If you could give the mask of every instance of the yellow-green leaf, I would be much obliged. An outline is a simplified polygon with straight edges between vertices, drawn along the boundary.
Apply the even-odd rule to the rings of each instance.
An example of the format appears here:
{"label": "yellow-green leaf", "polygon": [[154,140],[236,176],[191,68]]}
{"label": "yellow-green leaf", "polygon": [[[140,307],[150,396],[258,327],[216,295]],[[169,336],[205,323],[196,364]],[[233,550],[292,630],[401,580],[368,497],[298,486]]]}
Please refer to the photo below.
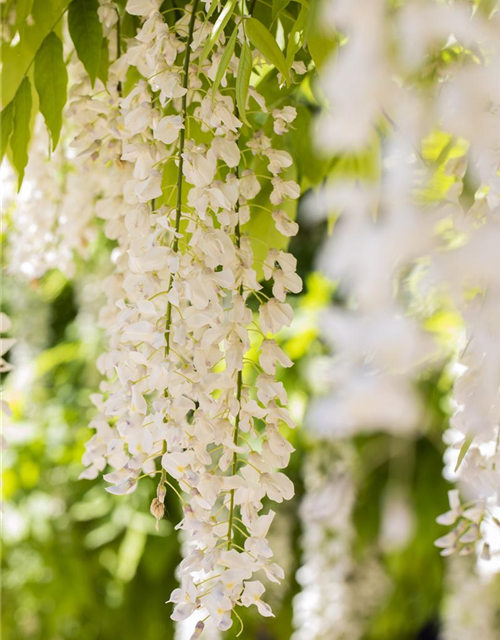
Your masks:
{"label": "yellow-green leaf", "polygon": [[45,39],[37,52],[34,63],[34,76],[35,86],[39,97],[40,111],[44,117],[46,125],[50,132],[54,149],[57,145],[62,127],[62,112],[67,99],[67,90],[68,76],[63,56],[63,48],[60,38],[52,31]]}
{"label": "yellow-green leaf", "polygon": [[295,22],[289,37],[287,48],[287,57],[286,62],[288,70],[293,63],[296,54],[304,42],[306,29],[306,24],[310,11],[307,6],[302,6],[296,21]]}
{"label": "yellow-green leaf", "polygon": [[317,69],[319,69],[337,46],[337,42],[334,34],[331,34],[329,38],[321,28],[316,28],[309,35],[307,43],[307,47]]}
{"label": "yellow-green leaf", "polygon": [[228,22],[235,8],[237,0],[229,0],[221,12],[214,25],[210,35],[206,42],[199,60],[199,64],[202,64],[209,54]]}
{"label": "yellow-green leaf", "polygon": [[20,189],[24,178],[25,168],[28,161],[28,148],[31,134],[30,127],[30,122],[32,103],[31,85],[28,77],[25,77],[15,95],[14,100],[13,128],[11,139],[11,143],[13,163],[18,173],[18,190]]}
{"label": "yellow-green leaf", "polygon": [[457,461],[454,471],[457,472],[463,461],[474,439],[474,436],[467,436],[464,441],[461,447]]}
{"label": "yellow-green leaf", "polygon": [[207,15],[207,21],[212,16],[218,6],[219,0],[212,0]]}
{"label": "yellow-green leaf", "polygon": [[238,30],[238,26],[236,26],[225,48],[218,67],[212,90],[212,100],[214,100],[217,91],[224,76],[224,74],[229,64],[231,59],[234,52],[235,46]]}
{"label": "yellow-green leaf", "polygon": [[13,124],[14,102],[13,100],[1,111],[0,118],[1,140],[0,161],[2,160],[6,152],[12,131]]}
{"label": "yellow-green leaf", "polygon": [[254,18],[250,18],[245,21],[246,29],[246,33],[250,41],[272,65],[274,65],[284,77],[288,86],[290,80],[288,67],[284,56],[275,39],[263,24],[258,20]]}
{"label": "yellow-green leaf", "polygon": [[26,21],[32,10],[34,0],[17,0],[16,7],[16,26],[21,36],[22,37]]}
{"label": "yellow-green leaf", "polygon": [[243,45],[238,68],[238,72],[236,80],[236,103],[238,108],[239,116],[244,123],[250,126],[246,116],[246,100],[248,92],[250,78],[252,67],[252,56],[248,43],[245,41]]}
{"label": "yellow-green leaf", "polygon": [[272,16],[273,22],[282,10],[283,11],[288,5],[290,1],[291,0],[273,0],[272,5]]}
{"label": "yellow-green leaf", "polygon": [[99,5],[98,0],[73,0],[69,6],[68,15],[68,23],[69,31],[77,53],[78,57],[83,64],[90,78],[93,87],[98,73],[100,64],[103,35],[102,26],[98,14]]}

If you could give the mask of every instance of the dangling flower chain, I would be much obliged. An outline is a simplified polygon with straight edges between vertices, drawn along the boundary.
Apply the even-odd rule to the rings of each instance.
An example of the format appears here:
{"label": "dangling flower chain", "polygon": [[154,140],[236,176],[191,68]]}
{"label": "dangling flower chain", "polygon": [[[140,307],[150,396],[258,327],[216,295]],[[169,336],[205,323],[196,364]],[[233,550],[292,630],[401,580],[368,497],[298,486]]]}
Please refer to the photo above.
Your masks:
{"label": "dangling flower chain", "polygon": [[[179,568],[180,588],[173,592],[174,620],[184,620],[199,608],[207,612],[194,631],[197,638],[208,618],[222,631],[230,628],[237,607],[255,604],[262,615],[273,615],[269,606],[261,600],[265,586],[253,576],[260,571],[275,583],[284,577],[265,538],[275,512],[262,513],[264,497],[280,502],[293,496],[293,484],[279,469],[286,467],[293,448],[278,430],[282,422],[293,428],[283,384],[275,379],[277,363],[288,368],[292,364],[271,336],[292,322],[292,311],[285,294],[302,289],[292,254],[270,247],[263,262],[263,277],[273,280],[273,297],[267,298],[259,282],[253,252],[253,241],[245,232],[252,204],[267,178],[272,188],[268,199],[275,206],[299,195],[298,184],[279,175],[293,163],[287,151],[273,148],[272,139],[263,130],[241,134],[244,124],[232,98],[223,92],[228,80],[238,73],[238,61],[233,54],[217,90],[213,90],[214,77],[225,46],[223,33],[212,55],[204,53],[207,39],[215,26],[198,14],[196,0],[172,27],[168,26],[152,1],[130,1],[126,10],[145,20],[123,58],[145,78],[120,100],[121,117],[113,129],[122,146],[122,160],[133,169],[133,177],[124,183],[122,219],[126,237],[115,233],[119,243],[116,265],[121,275],[110,283],[110,303],[116,302],[118,313],[107,312],[110,349],[98,362],[107,379],[95,401],[101,413],[93,423],[99,431],[89,443],[84,461],[90,465],[85,477],[93,477],[108,464],[117,469],[105,476],[112,494],[133,492],[141,476],[161,474],[151,511],[159,519],[163,518],[166,492],[171,490],[182,501],[184,516],[178,527],[186,532],[188,553]],[[282,209],[264,208],[282,235],[293,236],[298,228]],[[275,136],[285,133],[296,112],[291,105],[273,113]],[[232,18],[239,48],[246,48],[245,17],[242,11]],[[263,99],[252,86],[247,93],[268,113]],[[261,303],[256,317],[249,306],[251,298]],[[247,357],[250,350],[259,354],[258,361]],[[266,157],[269,175],[261,175]],[[175,207],[169,205],[176,189]]]}

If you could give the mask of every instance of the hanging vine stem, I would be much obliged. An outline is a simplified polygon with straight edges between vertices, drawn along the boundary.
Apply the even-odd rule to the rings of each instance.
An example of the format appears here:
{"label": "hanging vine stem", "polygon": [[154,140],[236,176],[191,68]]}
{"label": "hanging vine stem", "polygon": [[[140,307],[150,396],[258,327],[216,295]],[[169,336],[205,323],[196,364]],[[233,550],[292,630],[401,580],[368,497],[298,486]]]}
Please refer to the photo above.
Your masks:
{"label": "hanging vine stem", "polygon": [[[238,402],[238,409],[235,421],[233,439],[233,445],[238,446],[239,427],[241,404],[241,395],[243,384],[243,373],[242,369],[237,372],[237,391],[236,398]],[[230,550],[232,545],[233,531],[234,505],[234,499],[235,491],[233,488],[230,493],[230,501],[227,540],[227,549]],[[237,202],[235,207],[238,214],[238,220],[235,229],[236,243],[239,250],[241,247],[241,231],[239,217],[239,202]],[[232,462],[232,475],[235,476],[237,465],[238,460],[236,451],[234,452]],[[239,287],[239,295],[243,296],[243,284],[241,283]],[[237,178],[239,177],[239,167],[236,167],[235,173]],[[238,110],[235,106],[235,114],[238,118]]]}
{"label": "hanging vine stem", "polygon": [[[174,252],[177,252],[179,244],[178,234],[180,229],[182,198],[183,174],[183,153],[185,141],[185,128],[181,128],[179,138],[179,151],[178,155],[179,161],[177,183],[177,194],[175,228],[175,234],[172,248]],[[182,85],[186,92],[182,97],[181,110],[184,126],[187,120],[187,92],[189,81],[189,68],[191,48],[190,46],[192,41],[197,7],[199,0],[194,0],[189,27],[183,71],[183,81]],[[168,357],[170,350],[170,332],[172,316],[172,304],[168,299],[167,304],[166,315],[165,338],[166,342],[165,351],[165,357]],[[168,484],[166,471],[162,466],[160,482],[160,485]],[[173,280],[173,274],[170,273],[167,292],[170,292]],[[163,442],[162,455],[167,452],[166,442]],[[184,502],[181,497],[182,505]],[[166,389],[164,394],[167,395]],[[179,497],[179,493],[175,491]]]}
{"label": "hanging vine stem", "polygon": [[[236,398],[238,402],[238,409],[235,421],[233,439],[233,445],[238,446],[239,428],[241,405],[241,396],[243,385],[243,363],[242,369],[237,372],[237,391]],[[230,501],[227,540],[227,549],[231,550],[233,538],[234,501],[235,491],[233,488],[230,493]],[[238,215],[237,222],[235,229],[236,244],[239,251],[241,248],[241,229],[239,215],[239,200],[238,198],[235,208]],[[232,462],[232,475],[234,476],[236,473],[238,458],[236,451],[234,451]],[[235,100],[235,116],[239,119],[239,110]],[[239,295],[243,296],[243,282],[241,282],[239,288]],[[235,168],[236,178],[239,178],[239,166]],[[253,9],[255,2],[251,4],[250,14]],[[242,13],[243,15],[243,6]]]}
{"label": "hanging vine stem", "polygon": [[[178,234],[180,229],[182,200],[183,172],[183,155],[185,140],[185,128],[187,120],[187,92],[189,81],[189,67],[192,41],[196,16],[196,12],[199,0],[194,0],[190,19],[183,70],[183,81],[182,86],[185,91],[184,95],[182,96],[181,111],[184,127],[180,130],[179,141],[179,159],[177,183],[177,196],[175,226],[175,234],[172,248],[175,254],[178,250],[179,240]],[[167,303],[165,337],[166,341],[165,356],[168,356],[170,351],[170,330],[172,314],[172,305],[169,300]],[[168,288],[170,292],[174,275],[170,273]]]}

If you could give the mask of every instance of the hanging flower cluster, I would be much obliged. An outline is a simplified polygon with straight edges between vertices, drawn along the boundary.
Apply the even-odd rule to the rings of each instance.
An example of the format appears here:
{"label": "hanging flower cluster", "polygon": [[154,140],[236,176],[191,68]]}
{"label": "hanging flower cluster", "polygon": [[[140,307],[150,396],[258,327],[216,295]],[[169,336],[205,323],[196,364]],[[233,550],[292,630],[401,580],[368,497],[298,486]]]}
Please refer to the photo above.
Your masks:
{"label": "hanging flower cluster", "polygon": [[50,269],[58,268],[70,277],[74,274],[74,255],[87,256],[89,247],[97,234],[93,223],[95,198],[105,185],[102,174],[92,172],[82,158],[78,158],[72,149],[60,144],[49,159],[47,153],[49,138],[41,118],[37,118],[31,148],[30,158],[21,190],[15,201],[12,228],[9,237],[9,271],[32,280],[39,278]]}
{"label": "hanging flower cluster", "polygon": [[[211,57],[203,52],[207,37],[216,27],[197,12],[196,0],[171,28],[158,11],[159,2],[131,0],[126,9],[144,22],[122,59],[143,77],[125,97],[108,98],[104,115],[88,123],[78,141],[114,134],[107,147],[120,150],[123,167],[115,188],[97,203],[100,216],[106,218],[106,234],[119,242],[114,254],[116,271],[104,285],[109,300],[101,319],[109,332],[110,348],[99,360],[100,370],[108,377],[94,401],[100,412],[92,425],[98,430],[87,446],[84,477],[92,478],[108,464],[116,469],[105,476],[112,494],[133,492],[141,475],[160,475],[157,492],[150,509],[157,520],[163,517],[166,491],[176,492],[183,504],[184,518],[178,525],[187,535],[187,553],[178,570],[181,587],[172,594],[175,620],[183,620],[201,608],[220,631],[231,627],[236,606],[255,606],[264,617],[273,614],[261,597],[265,590],[257,572],[276,582],[284,576],[265,540],[275,512],[262,513],[264,498],[280,502],[293,496],[293,484],[280,470],[287,466],[293,448],[278,430],[281,423],[294,427],[288,412],[285,388],[275,377],[277,365],[289,367],[292,363],[271,337],[292,321],[292,311],[285,294],[301,290],[295,258],[287,252],[269,247],[261,269],[265,279],[271,281],[273,298],[266,297],[259,282],[251,238],[244,234],[253,200],[268,181],[271,185],[269,214],[281,235],[292,236],[298,228],[280,206],[285,199],[299,197],[298,185],[280,174],[293,163],[291,157],[260,130],[242,136],[245,119],[223,88],[230,76],[235,76],[248,47],[243,15],[234,18],[240,61],[234,53],[216,90],[213,82],[226,45],[222,35]],[[277,136],[285,132],[296,112],[290,107],[270,113]],[[268,112],[264,101],[254,88],[249,89],[247,101],[251,96],[264,114]],[[85,100],[87,110],[99,111],[100,100]],[[96,122],[106,126],[105,135],[96,134]],[[248,359],[250,349],[257,350],[258,360]],[[202,631],[204,622],[196,625],[195,637]],[[257,175],[252,165],[257,164],[264,175]],[[259,301],[258,316],[251,309]]]}
{"label": "hanging flower cluster", "polygon": [[[320,260],[326,272],[339,280],[348,298],[347,309],[332,309],[325,319],[324,333],[337,353],[330,374],[334,394],[319,400],[312,408],[310,422],[316,428],[338,436],[364,429],[380,428],[400,434],[422,426],[422,416],[414,384],[423,369],[442,363],[443,349],[431,339],[429,319],[443,307],[460,316],[465,329],[463,342],[459,345],[461,373],[452,392],[457,409],[452,421],[452,465],[459,467],[466,499],[494,505],[498,502],[498,432],[500,417],[500,367],[498,307],[499,271],[494,267],[499,245],[499,90],[495,79],[499,71],[498,13],[477,9],[474,3],[409,2],[392,13],[384,1],[355,3],[339,1],[326,5],[326,24],[331,23],[349,38],[326,66],[321,84],[332,109],[323,113],[318,124],[319,142],[326,151],[351,153],[358,167],[365,167],[360,185],[341,178],[327,185],[320,203],[325,211],[342,211]],[[483,517],[467,520],[467,514],[453,535],[457,544],[445,545],[447,553],[456,549],[473,551]],[[442,523],[452,524],[451,517],[445,516]]]}
{"label": "hanging flower cluster", "polygon": [[[65,52],[69,60],[68,66],[72,103],[65,106],[61,116],[60,144],[48,154],[53,142],[40,114],[36,118],[31,137],[29,158],[19,194],[5,192],[4,211],[10,214],[8,260],[9,272],[35,281],[48,271],[57,268],[71,278],[75,273],[74,256],[88,257],[90,247],[97,235],[94,220],[96,200],[106,191],[109,178],[107,172],[94,170],[96,156],[90,157],[102,145],[103,127],[91,133],[88,127],[100,116],[103,124],[108,108],[107,88],[102,80],[98,80],[95,90],[100,99],[87,99],[91,89],[88,77],[73,48],[68,46]],[[110,56],[117,57],[115,32],[118,16],[114,3],[110,0],[100,0],[98,11],[106,37],[110,39]],[[1,169],[6,173],[3,184],[15,187],[14,171],[5,162]],[[11,12],[7,20],[18,26],[22,16],[15,14],[27,10],[18,6],[16,11]],[[74,144],[69,144],[76,131],[80,134]],[[33,19],[30,13],[26,23],[32,26]],[[90,105],[85,113],[84,104]],[[112,65],[111,76],[115,73]]]}
{"label": "hanging flower cluster", "polygon": [[[73,276],[75,255],[88,256],[101,223],[111,249],[111,274],[101,283],[106,300],[98,318],[107,335],[107,348],[97,361],[103,380],[93,399],[97,412],[84,455],[83,479],[95,479],[103,472],[109,493],[119,496],[133,492],[144,477],[157,486],[150,510],[158,525],[166,512],[167,494],[174,494],[182,504],[180,586],[169,596],[179,636],[217,638],[239,619],[239,607],[255,607],[261,616],[272,616],[265,584],[283,580],[285,563],[273,555],[271,526],[276,515],[269,503],[292,499],[294,486],[285,473],[293,448],[281,432],[294,427],[279,369],[293,366],[275,335],[293,322],[293,310],[286,297],[302,290],[295,257],[285,247],[299,229],[291,213],[301,192],[323,183],[310,207],[329,219],[331,230],[318,264],[338,284],[335,301],[322,316],[322,333],[331,356],[321,383],[329,392],[313,401],[307,421],[322,440],[381,430],[395,437],[413,438],[427,428],[418,384],[437,370],[451,371],[454,381],[445,475],[460,487],[449,492],[450,509],[437,522],[451,529],[435,542],[444,556],[476,553],[479,573],[500,572],[500,325],[498,321],[500,169],[499,13],[486,2],[421,0],[393,3],[383,0],[331,0],[321,5],[319,20],[328,37],[313,41],[321,27],[311,25],[308,2],[204,1],[166,8],[163,0],[72,0],[44,36],[30,63],[25,57],[15,94],[2,111],[2,154],[9,153],[22,185],[16,204],[8,202],[8,269],[34,280],[56,267]],[[300,511],[304,561],[296,576],[303,590],[294,602],[295,639],[362,638],[368,618],[388,592],[386,576],[377,561],[353,559],[353,508],[356,490],[353,475],[332,454],[331,444],[310,454],[305,466],[305,497]],[[389,482],[381,510],[380,543],[384,554],[409,546],[414,528],[408,495]],[[25,22],[32,29],[45,7],[40,0],[3,6],[5,54],[15,56],[23,12],[34,11]],[[300,155],[312,111],[318,110],[314,134],[323,165],[316,181]],[[456,636],[461,598],[471,597],[466,589],[453,595],[444,635]],[[488,599],[483,609],[489,622],[474,633],[488,635],[492,608]],[[49,135],[32,116],[34,95]],[[271,32],[252,14],[272,17]],[[441,313],[453,321],[443,330],[438,327]],[[1,357],[15,341],[2,339]],[[9,319],[1,313],[0,330],[9,329]],[[322,46],[336,48],[328,60]],[[1,359],[0,373],[12,367]]]}
{"label": "hanging flower cluster", "polygon": [[475,637],[487,640],[495,640],[498,634],[498,623],[499,607],[498,594],[499,586],[497,577],[496,581],[486,580],[475,572],[473,564],[464,560],[455,559],[450,562],[450,568],[448,576],[448,587],[449,593],[445,604],[443,625],[441,633],[444,640],[468,640]]}
{"label": "hanging flower cluster", "polygon": [[352,519],[355,497],[354,480],[348,466],[346,452],[332,464],[332,460],[339,455],[330,444],[311,453],[304,466],[306,489],[306,494],[301,504],[301,517],[303,528],[302,546],[304,550],[303,562],[296,575],[302,589],[294,601],[294,625],[296,630],[292,636],[293,640],[335,640],[349,637],[356,640],[364,636],[367,621],[388,592],[388,581],[375,557],[361,563],[352,557],[352,546],[355,534]]}
{"label": "hanging flower cluster", "polygon": [[[335,393],[319,399],[312,405],[309,422],[314,430],[337,436],[348,436],[359,431],[381,429],[398,434],[410,434],[420,425],[421,409],[413,380],[434,350],[432,342],[414,317],[408,316],[405,278],[411,265],[435,246],[432,229],[435,218],[431,213],[424,219],[411,197],[417,178],[420,182],[425,169],[413,149],[412,142],[427,125],[422,121],[428,113],[417,97],[413,100],[391,78],[402,70],[390,67],[387,33],[390,27],[385,2],[338,2],[326,4],[326,24],[333,24],[350,38],[326,66],[321,83],[331,108],[320,116],[318,144],[325,152],[340,151],[348,154],[361,182],[349,180],[348,173],[338,172],[320,195],[318,205],[325,215],[334,210],[342,213],[319,259],[321,268],[339,284],[349,301],[345,308],[332,307],[323,319],[323,332],[336,356],[328,376]],[[388,127],[387,121],[397,123],[382,144],[376,132],[376,125]],[[383,170],[382,190],[379,180]]]}

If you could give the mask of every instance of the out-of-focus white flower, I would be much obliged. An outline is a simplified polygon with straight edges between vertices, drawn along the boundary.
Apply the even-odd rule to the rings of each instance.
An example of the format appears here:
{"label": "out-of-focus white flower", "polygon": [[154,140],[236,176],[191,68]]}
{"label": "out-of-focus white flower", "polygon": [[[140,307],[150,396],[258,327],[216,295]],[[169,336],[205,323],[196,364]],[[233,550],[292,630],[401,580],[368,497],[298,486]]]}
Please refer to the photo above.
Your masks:
{"label": "out-of-focus white flower", "polygon": [[126,10],[129,14],[133,15],[142,16],[147,16],[153,12],[158,11],[161,4],[161,0],[128,0],[126,6]]}
{"label": "out-of-focus white flower", "polygon": [[[496,79],[500,65],[499,14],[476,11],[471,3],[408,2],[392,11],[384,0],[356,2],[342,0],[323,4],[323,19],[346,38],[321,68],[319,84],[330,107],[322,110],[317,122],[317,146],[326,153],[365,153],[371,168],[365,175],[358,171],[354,180],[340,170],[338,180],[334,175],[322,194],[309,204],[325,216],[335,212],[336,224],[320,259],[320,266],[338,282],[350,310],[326,315],[322,329],[335,354],[328,375],[332,393],[312,404],[308,422],[323,434],[340,438],[358,431],[380,429],[404,435],[419,427],[421,412],[414,384],[423,370],[439,364],[447,354],[432,344],[425,327],[437,308],[433,299],[449,297],[449,306],[462,317],[462,334],[455,346],[461,371],[455,382],[453,396],[456,409],[451,421],[453,441],[446,455],[448,477],[456,479],[470,507],[445,513],[439,521],[456,528],[437,542],[445,553],[470,553],[481,539],[483,523],[469,519],[479,511],[487,521],[499,500],[498,427],[500,416],[500,322],[498,298],[500,292],[498,201],[500,91]],[[427,158],[430,130],[436,132],[430,138],[441,135],[444,157]],[[467,55],[453,61],[444,54],[453,45],[478,52],[478,58]],[[466,193],[472,181],[464,182],[465,173],[473,177],[473,193]],[[379,124],[385,121],[388,130],[380,135]],[[435,62],[434,82],[428,72]],[[485,547],[481,542],[476,549],[483,554]],[[373,187],[380,178],[380,189]]]}
{"label": "out-of-focus white flower", "polygon": [[[294,627],[293,640],[340,640],[347,637],[360,640],[366,631],[366,623],[371,614],[387,595],[388,591],[387,579],[377,561],[372,558],[359,564],[352,558],[353,529],[352,518],[355,496],[355,486],[346,464],[328,444],[322,443],[321,447],[310,454],[304,466],[306,493],[301,505],[301,517],[303,529],[302,547],[304,551],[302,564],[297,573],[297,579],[303,589],[294,599]],[[320,469],[329,469],[325,473]]]}

